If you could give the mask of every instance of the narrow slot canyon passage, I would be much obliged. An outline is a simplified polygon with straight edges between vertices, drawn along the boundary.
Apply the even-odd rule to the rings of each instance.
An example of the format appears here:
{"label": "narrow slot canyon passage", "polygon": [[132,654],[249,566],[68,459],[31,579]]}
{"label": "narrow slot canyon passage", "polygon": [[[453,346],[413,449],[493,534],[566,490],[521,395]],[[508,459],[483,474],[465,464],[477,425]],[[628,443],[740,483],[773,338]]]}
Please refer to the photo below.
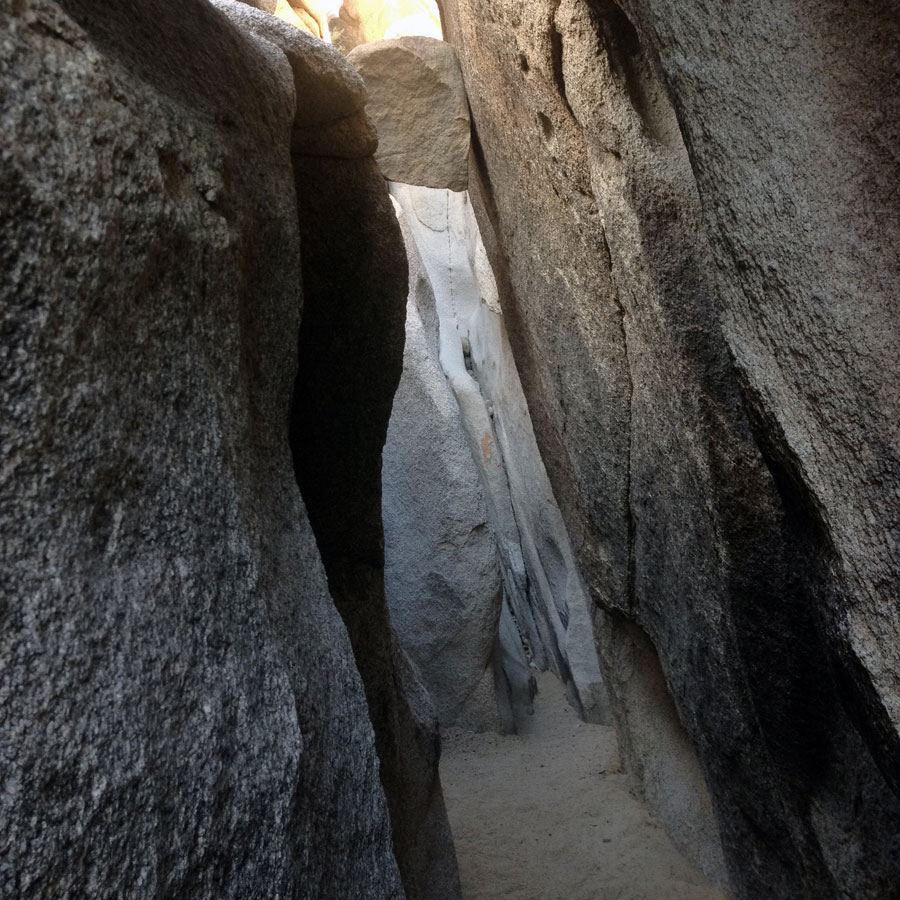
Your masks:
{"label": "narrow slot canyon passage", "polygon": [[[624,770],[587,621],[587,605],[566,533],[544,471],[496,302],[495,286],[466,193],[390,183],[411,264],[404,372],[395,399],[383,470],[387,594],[394,628],[434,701],[442,733],[441,779],[459,866],[463,900],[579,900],[671,898],[677,900],[711,900],[724,896],[676,846],[642,799],[636,780]],[[685,741],[680,733],[658,752],[663,761],[658,792],[663,796],[689,790],[676,761]],[[650,715],[646,727],[662,734],[665,710],[659,723]],[[654,690],[667,693],[661,677]]]}
{"label": "narrow slot canyon passage", "polygon": [[[435,703],[442,733],[441,779],[459,866],[463,900],[514,898],[521,900],[655,898],[710,900],[723,896],[674,844],[640,797],[637,783],[623,768],[587,619],[589,615],[568,538],[544,471],[495,299],[496,290],[466,193],[390,183],[411,264],[404,371],[396,394],[383,467],[383,508],[386,542],[386,588],[393,626]],[[675,760],[682,749],[677,738],[658,753],[664,760],[660,795],[686,790]],[[651,720],[646,725],[657,733],[663,726]]]}
{"label": "narrow slot canyon passage", "polygon": [[900,900],[900,166],[900,20],[893,0],[313,0],[0,0],[0,900]]}
{"label": "narrow slot canyon passage", "polygon": [[[644,802],[642,788],[623,765],[591,625],[591,605],[540,453],[505,326],[496,283],[468,192],[447,187],[466,184],[469,142],[467,101],[451,49],[437,40],[411,37],[359,46],[348,55],[367,83],[369,115],[380,130],[378,159],[385,173],[406,246],[409,274],[404,371],[394,399],[382,470],[386,593],[394,630],[435,704],[442,734],[441,780],[459,865],[463,900],[610,900],[614,898],[708,900],[724,896],[683,852],[701,852],[709,870],[722,879],[717,837],[678,848]],[[690,809],[699,796],[702,816],[710,817],[703,776],[683,769],[697,763],[680,727],[669,745],[650,711],[645,727],[663,736],[656,760],[645,761],[664,796],[687,833],[698,830]],[[677,719],[669,700],[662,717]],[[661,677],[655,691],[667,695]]]}

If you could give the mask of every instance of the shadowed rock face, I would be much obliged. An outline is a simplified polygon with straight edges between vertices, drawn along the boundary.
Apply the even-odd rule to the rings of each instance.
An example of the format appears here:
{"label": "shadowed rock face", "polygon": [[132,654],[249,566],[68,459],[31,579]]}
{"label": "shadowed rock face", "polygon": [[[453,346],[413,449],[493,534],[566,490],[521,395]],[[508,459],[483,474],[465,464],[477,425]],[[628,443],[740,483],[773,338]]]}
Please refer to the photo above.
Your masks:
{"label": "shadowed rock face", "polygon": [[362,80],[338,51],[273,17],[228,0],[214,2],[246,31],[277,44],[290,62],[300,101],[293,124],[291,149],[300,224],[304,313],[299,335],[299,358],[291,411],[290,435],[295,471],[327,573],[330,592],[348,630],[365,691],[380,761],[380,775],[390,807],[394,850],[408,898],[455,898],[459,892],[455,858],[438,776],[439,739],[433,707],[395,641],[389,619],[384,586],[384,541],[381,514],[381,460],[393,398],[402,368],[407,270],[403,242],[383,180],[372,155],[374,144],[372,128],[364,112],[365,90]]}
{"label": "shadowed rock face", "polygon": [[[774,2],[714,11],[697,2],[577,0],[521,5],[508,0],[447,0],[444,30],[459,52],[477,136],[471,184],[539,442],[593,598],[603,611],[597,635],[626,753],[638,773],[660,772],[667,752],[683,759],[671,793],[697,791],[697,761],[708,783],[732,889],[740,897],[895,897],[900,879],[898,763],[898,417],[898,262],[895,142],[900,115],[895,90],[897,21],[888,4],[795,4],[789,13]],[[703,804],[673,802],[647,782],[648,799],[689,853],[722,878],[712,823]],[[657,653],[671,702],[649,676],[632,685],[628,667],[644,659],[652,671]],[[654,719],[671,738],[641,732]],[[664,700],[674,715],[650,714]]]}
{"label": "shadowed rock face", "polygon": [[3,279],[0,283],[0,447],[0,594],[0,780],[0,893],[5,897],[335,898],[403,896],[365,699],[347,635],[328,595],[325,575],[293,476],[287,429],[301,310],[300,246],[290,147],[295,98],[290,67],[274,46],[243,36],[211,6],[201,1],[96,3],[4,0],[0,4],[0,109],[4,144],[0,175]]}

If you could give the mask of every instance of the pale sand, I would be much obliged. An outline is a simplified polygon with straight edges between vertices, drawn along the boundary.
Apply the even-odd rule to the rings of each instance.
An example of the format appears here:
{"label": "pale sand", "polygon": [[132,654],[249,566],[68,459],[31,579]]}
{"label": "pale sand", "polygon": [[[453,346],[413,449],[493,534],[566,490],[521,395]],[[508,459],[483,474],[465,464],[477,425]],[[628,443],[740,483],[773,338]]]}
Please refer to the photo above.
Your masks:
{"label": "pale sand", "polygon": [[460,866],[464,900],[723,900],[724,895],[678,852],[666,834],[629,790],[627,776],[621,773],[614,728],[581,723],[566,702],[560,683],[553,675],[539,675],[539,692],[526,734],[504,736],[447,730],[444,735],[441,775]]}

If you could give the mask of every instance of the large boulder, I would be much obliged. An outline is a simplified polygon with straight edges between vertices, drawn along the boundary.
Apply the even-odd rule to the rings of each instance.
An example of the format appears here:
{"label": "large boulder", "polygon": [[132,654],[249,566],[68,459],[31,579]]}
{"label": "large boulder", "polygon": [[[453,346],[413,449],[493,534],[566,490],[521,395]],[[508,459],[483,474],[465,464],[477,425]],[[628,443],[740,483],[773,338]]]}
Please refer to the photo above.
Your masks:
{"label": "large boulder", "polygon": [[502,581],[495,534],[489,522],[482,486],[456,399],[440,366],[439,321],[433,291],[405,216],[398,205],[410,267],[403,374],[394,399],[383,465],[383,510],[386,552],[386,587],[392,622],[432,697],[442,726],[457,726],[474,730],[496,730],[501,727],[494,681],[498,679],[496,649],[502,597]]}
{"label": "large boulder", "polygon": [[273,44],[283,52],[290,64],[298,102],[291,137],[291,151],[293,155],[318,156],[353,159],[371,156],[377,145],[377,134],[365,113],[366,93],[365,84],[353,68],[333,47],[276,17],[264,14],[240,0],[209,0],[242,29]]}
{"label": "large boulder", "polygon": [[346,118],[360,116],[365,108],[367,96],[364,81],[337,51],[327,44],[277,18],[238,0],[210,0],[214,5],[225,14],[242,30],[271,43],[284,53],[290,65],[297,98],[292,146],[292,152],[304,152],[299,144],[297,132],[302,133],[306,129]]}
{"label": "large boulder", "polygon": [[900,119],[896,90],[898,21],[890,3],[810,3],[715,7],[693,0],[675,5],[658,0],[540,2],[526,6],[512,0],[447,0],[445,25],[459,53],[477,132],[473,189],[539,443],[599,615],[598,636],[627,760],[678,843],[712,874],[723,878],[715,831],[720,834],[732,889],[738,897],[889,897],[900,882],[900,723],[898,571],[897,309],[894,297],[900,276],[893,148]]}
{"label": "large boulder", "polygon": [[295,100],[290,68],[275,46],[242,35],[206,2],[0,2],[0,118],[4,122],[0,190],[2,244],[0,390],[0,585],[0,758],[1,896],[13,898],[330,898],[403,896],[364,692],[345,629],[329,597],[323,568],[293,474],[287,429],[302,304],[300,247],[290,145]]}
{"label": "large boulder", "polygon": [[467,99],[455,51],[449,44],[433,38],[416,36],[379,41],[354,48],[348,57],[364,79],[368,93],[366,109],[377,130],[379,142],[376,158],[386,179],[409,184],[463,191],[468,185],[468,158],[470,143],[470,123]]}

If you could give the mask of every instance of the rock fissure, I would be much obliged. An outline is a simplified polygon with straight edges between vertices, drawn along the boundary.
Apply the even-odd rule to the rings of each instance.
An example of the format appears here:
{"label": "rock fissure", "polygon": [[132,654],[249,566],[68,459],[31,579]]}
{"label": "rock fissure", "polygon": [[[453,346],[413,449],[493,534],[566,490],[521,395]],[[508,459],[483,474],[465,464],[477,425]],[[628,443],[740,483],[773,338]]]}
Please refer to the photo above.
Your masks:
{"label": "rock fissure", "polygon": [[[634,379],[631,368],[626,321],[626,311],[621,299],[616,279],[613,257],[606,236],[606,229],[601,226],[601,235],[604,251],[604,261],[608,262],[613,298],[616,307],[621,337],[627,393],[625,426],[628,444],[624,478],[624,491],[626,510],[627,546],[628,559],[626,597],[627,608],[634,610],[636,606],[636,534],[637,530],[632,487],[632,462],[634,454],[634,430],[632,426],[634,403]],[[600,604],[605,605],[601,597]]]}

